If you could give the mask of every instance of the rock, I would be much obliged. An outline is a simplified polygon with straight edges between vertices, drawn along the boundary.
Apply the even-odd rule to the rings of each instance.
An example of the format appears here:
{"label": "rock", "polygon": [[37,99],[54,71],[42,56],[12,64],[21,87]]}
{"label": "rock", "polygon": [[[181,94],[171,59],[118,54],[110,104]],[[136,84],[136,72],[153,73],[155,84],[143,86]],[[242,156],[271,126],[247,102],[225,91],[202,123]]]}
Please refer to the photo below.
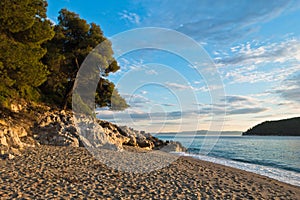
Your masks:
{"label": "rock", "polygon": [[23,109],[23,106],[20,104],[16,104],[12,103],[11,106],[11,111],[18,113],[19,112]]}
{"label": "rock", "polygon": [[1,118],[0,121],[0,125],[4,126],[8,126],[6,121],[2,120]]}
{"label": "rock", "polygon": [[145,139],[138,139],[137,142],[138,146],[142,148],[145,148],[150,150],[153,149],[154,145],[153,142]]}
{"label": "rock", "polygon": [[33,147],[38,146],[40,145],[37,140],[33,139],[33,137],[23,137],[20,139],[23,143],[24,147]]}
{"label": "rock", "polygon": [[21,151],[20,153],[19,149],[11,147],[10,150],[10,152],[14,155],[16,155],[20,156],[21,155]]}
{"label": "rock", "polygon": [[15,158],[15,156],[11,154],[8,154],[8,159],[10,159],[10,160]]}
{"label": "rock", "polygon": [[36,142],[30,143],[31,142],[27,143],[29,141],[33,142],[32,141],[33,139],[30,140],[30,136],[27,135],[27,131],[22,127],[18,125],[14,127],[0,125],[0,147],[2,158],[6,157],[8,158],[12,158],[13,156],[17,156],[21,155],[21,151],[26,147],[30,147],[35,146],[34,143]]}
{"label": "rock", "polygon": [[59,146],[66,146],[79,147],[79,145],[78,136],[70,130],[75,129],[75,128],[61,126],[59,123],[52,123],[47,126],[38,128],[35,128],[35,131],[39,131],[36,133],[38,134],[37,139],[38,140],[40,144],[50,145]]}
{"label": "rock", "polygon": [[15,158],[16,157],[12,154],[8,153],[3,153],[5,154],[0,154],[0,158],[3,160],[8,159],[10,160]]}
{"label": "rock", "polygon": [[0,145],[8,146],[8,144],[6,138],[3,133],[4,132],[0,132]]}
{"label": "rock", "polygon": [[129,139],[127,142],[123,143],[125,145],[132,146],[136,147],[134,146],[138,146],[137,142],[135,137],[131,135],[130,134],[127,138]]}
{"label": "rock", "polygon": [[171,141],[167,143],[165,143],[165,145],[160,148],[161,151],[168,152],[186,152],[186,148],[182,146],[182,144],[178,142]]}
{"label": "rock", "polygon": [[143,148],[148,150],[159,149],[165,147],[166,151],[180,151],[184,148],[176,143],[167,144],[167,143],[152,136],[151,134],[144,131],[138,131],[123,125],[120,127],[112,123],[87,116],[77,114],[74,116],[72,112],[63,110],[62,111],[52,110],[49,109],[42,114],[37,114],[36,121],[30,129],[31,132],[28,132],[30,125],[26,125],[27,129],[18,123],[15,122],[14,126],[8,126],[6,121],[0,121],[0,145],[4,147],[8,147],[8,152],[12,147],[11,154],[16,155],[20,154],[17,150],[38,145],[70,146],[75,147],[84,146],[90,149],[95,148],[102,148],[121,151],[125,145],[130,146]]}
{"label": "rock", "polygon": [[3,131],[6,138],[7,144],[12,147],[17,148],[23,148],[23,146],[24,146],[17,133],[17,132],[14,131],[14,129],[8,128],[7,129],[3,129],[5,130]]}
{"label": "rock", "polygon": [[151,141],[147,140],[147,138],[142,134],[140,132],[126,126],[120,126],[118,130],[120,134],[124,136],[129,138],[130,139],[127,143],[128,145],[133,146],[138,146],[142,148],[152,149],[154,145]]}
{"label": "rock", "polygon": [[93,123],[81,122],[77,128],[80,133],[80,139],[86,147],[91,148],[103,148],[113,150],[121,150],[122,148],[122,144],[120,140],[116,140],[113,136],[114,135],[109,136],[109,132],[101,127],[99,124]]}
{"label": "rock", "polygon": [[14,132],[18,135],[19,138],[26,137],[28,135],[26,130],[22,127],[15,126],[17,127],[13,127],[12,130]]}
{"label": "rock", "polygon": [[35,138],[39,141],[40,144],[54,145],[57,146],[71,146],[75,147],[84,146],[91,148],[101,148],[118,149],[118,150],[122,149],[123,143],[127,143],[130,139],[122,136],[118,132],[115,125],[111,123],[83,116],[76,116],[76,118],[73,118],[73,113],[65,111],[48,112],[45,116],[40,119],[40,123],[36,124],[34,131]]}

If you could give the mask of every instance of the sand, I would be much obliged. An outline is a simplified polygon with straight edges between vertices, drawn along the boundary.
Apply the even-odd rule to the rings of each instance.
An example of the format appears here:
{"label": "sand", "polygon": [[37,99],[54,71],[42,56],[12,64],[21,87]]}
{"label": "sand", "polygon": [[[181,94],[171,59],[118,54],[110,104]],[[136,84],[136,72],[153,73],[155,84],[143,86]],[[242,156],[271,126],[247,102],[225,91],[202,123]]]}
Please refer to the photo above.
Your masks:
{"label": "sand", "polygon": [[[122,158],[114,157],[116,153],[111,153],[104,151],[100,153],[98,158],[105,155],[111,158],[105,160],[97,159],[88,151],[84,148],[42,146],[26,151],[23,155],[12,160],[0,160],[0,199],[10,199],[14,198],[25,199],[138,199],[299,199],[300,195],[300,187],[290,185],[259,175],[228,167],[198,160],[186,157],[177,157],[166,153],[141,151],[136,154],[136,150],[131,148],[120,154]],[[131,171],[122,164],[119,165],[115,163],[127,160],[126,166],[133,162],[145,162],[139,165],[144,170],[137,173],[135,170]],[[157,170],[151,168],[154,162],[160,162],[163,164],[157,164]],[[112,161],[108,166],[102,163]],[[152,160],[144,160],[156,157]],[[138,154],[145,157],[136,156]]]}

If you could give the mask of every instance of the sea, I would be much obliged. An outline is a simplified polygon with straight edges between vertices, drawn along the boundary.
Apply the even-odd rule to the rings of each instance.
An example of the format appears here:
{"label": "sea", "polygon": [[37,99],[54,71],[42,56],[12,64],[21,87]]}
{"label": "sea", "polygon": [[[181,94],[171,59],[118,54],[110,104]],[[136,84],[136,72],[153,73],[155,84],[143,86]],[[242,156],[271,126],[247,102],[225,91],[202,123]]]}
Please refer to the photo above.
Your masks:
{"label": "sea", "polygon": [[284,182],[294,185],[300,186],[300,137],[288,136],[222,136],[190,135],[182,133],[173,134],[164,133],[154,135],[163,140],[178,141],[189,150],[186,152],[175,152],[183,156],[189,156],[197,159],[211,162],[240,169],[262,175]]}

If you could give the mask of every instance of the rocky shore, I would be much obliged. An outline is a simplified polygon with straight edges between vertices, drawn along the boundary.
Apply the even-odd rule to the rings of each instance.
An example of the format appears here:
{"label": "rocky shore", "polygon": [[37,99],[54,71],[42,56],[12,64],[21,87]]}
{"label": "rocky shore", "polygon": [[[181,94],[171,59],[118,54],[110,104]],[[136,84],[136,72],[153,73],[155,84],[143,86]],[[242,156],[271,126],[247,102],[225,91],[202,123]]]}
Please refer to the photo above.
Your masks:
{"label": "rocky shore", "polygon": [[[185,151],[185,149],[180,143],[169,141],[163,141],[143,131],[138,131],[125,126],[118,126],[112,123],[91,117],[83,116],[74,116],[72,112],[63,110],[59,111],[57,110],[51,111],[49,110],[42,113],[37,113],[33,120],[22,119],[8,120],[4,118],[0,120],[0,143],[1,157],[10,159],[20,155],[25,148],[30,148],[42,145],[61,146],[99,148],[121,151],[124,149],[124,146],[129,146],[139,148],[146,150],[161,150],[169,152],[172,151]],[[14,114],[18,116],[18,110],[15,110]]]}
{"label": "rocky shore", "polygon": [[43,108],[42,111],[26,112],[19,110],[23,108],[16,107],[14,111],[10,113],[0,111],[0,153],[0,199],[296,199],[300,196],[300,188],[265,177],[240,170],[186,157],[181,157],[167,152],[174,151],[186,151],[178,142],[169,142],[160,140],[147,133],[124,126],[118,126],[112,123],[84,116],[74,117],[70,111],[64,111],[52,110]]}

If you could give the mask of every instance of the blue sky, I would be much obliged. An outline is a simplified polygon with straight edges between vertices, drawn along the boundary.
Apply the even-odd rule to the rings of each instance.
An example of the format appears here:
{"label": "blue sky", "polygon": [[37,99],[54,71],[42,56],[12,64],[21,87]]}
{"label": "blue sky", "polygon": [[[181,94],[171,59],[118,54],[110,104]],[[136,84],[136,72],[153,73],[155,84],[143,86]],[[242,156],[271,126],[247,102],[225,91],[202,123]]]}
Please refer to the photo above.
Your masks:
{"label": "blue sky", "polygon": [[[207,53],[213,61],[224,89],[224,97],[221,104],[212,103],[212,90],[208,86],[209,80],[192,67],[190,63],[180,57],[169,52],[156,49],[144,49],[128,53],[117,58],[122,69],[108,78],[116,84],[119,91],[127,100],[131,107],[124,112],[115,112],[104,110],[99,113],[99,117],[121,124],[128,125],[137,129],[153,132],[161,132],[206,129],[214,130],[216,127],[211,126],[213,120],[222,120],[223,130],[235,130],[244,131],[262,121],[279,119],[299,116],[300,110],[300,27],[299,23],[300,15],[300,1],[266,1],[262,0],[252,1],[206,1],[188,0],[184,1],[174,0],[131,1],[65,0],[48,0],[48,17],[55,22],[60,8],[66,8],[77,13],[89,22],[94,22],[100,25],[105,35],[112,38],[116,35],[135,28],[156,27],[171,29],[180,33],[196,41]],[[217,119],[225,107],[226,113],[224,119]]]}

